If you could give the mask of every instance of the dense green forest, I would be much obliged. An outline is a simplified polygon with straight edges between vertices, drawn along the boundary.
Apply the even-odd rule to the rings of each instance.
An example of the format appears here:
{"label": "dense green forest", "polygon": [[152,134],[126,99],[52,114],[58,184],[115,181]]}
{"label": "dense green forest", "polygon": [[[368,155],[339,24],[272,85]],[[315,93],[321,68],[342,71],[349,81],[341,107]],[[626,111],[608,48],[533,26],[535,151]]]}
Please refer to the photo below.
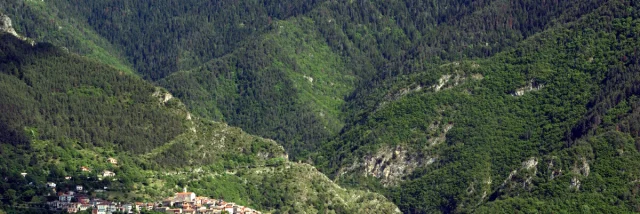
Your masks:
{"label": "dense green forest", "polygon": [[[202,2],[165,1],[149,3],[134,1],[69,2],[63,1],[42,4],[31,1],[6,2],[6,11],[22,24],[18,27],[26,36],[66,47],[81,54],[85,54],[123,69],[131,69],[146,79],[157,80],[182,100],[198,115],[239,126],[251,133],[276,140],[284,146],[294,159],[303,159],[319,145],[336,136],[345,124],[359,120],[371,110],[399,74],[422,72],[428,67],[451,60],[491,56],[556,23],[570,21],[596,8],[602,1],[593,0],[575,4],[568,2],[551,1],[540,4],[536,1],[438,1],[427,3],[420,1],[368,1],[346,2],[335,1],[263,2],[259,1],[247,2],[230,1]],[[69,29],[79,28],[81,32],[67,32]]]}
{"label": "dense green forest", "polygon": [[[99,156],[118,156],[130,164],[119,169],[125,181],[107,185],[131,190],[126,198],[152,198],[168,194],[182,185],[191,185],[199,194],[220,195],[265,210],[294,213],[303,212],[361,213],[370,211],[369,202],[383,201],[385,213],[394,211],[387,198],[404,213],[505,212],[639,212],[638,188],[640,139],[639,59],[640,3],[626,0],[544,1],[521,0],[393,1],[169,1],[0,1],[0,12],[10,16],[18,33],[39,42],[34,47],[5,34],[1,39],[0,78],[0,141],[3,147],[0,175],[15,175],[25,170],[37,177],[3,182],[4,202],[42,201],[43,188],[12,189],[9,184],[58,178],[89,162],[99,169],[108,169]],[[287,158],[316,166],[322,173],[305,164],[287,162]],[[348,189],[337,190],[328,178]],[[301,204],[292,203],[299,197],[310,199]],[[303,178],[295,175],[307,173],[314,176]]]}
{"label": "dense green forest", "polygon": [[[636,92],[638,13],[638,5],[611,1],[575,21],[553,27],[541,33],[534,35],[508,50],[486,59],[468,59],[440,65],[423,72],[405,74],[392,81],[388,95],[378,95],[380,101],[359,121],[345,127],[339,137],[327,144],[316,160],[317,164],[346,185],[363,187],[384,192],[404,211],[409,213],[438,212],[503,212],[513,209],[528,211],[539,209],[544,212],[580,212],[588,210],[599,212],[608,210],[631,211],[636,210],[638,199],[624,181],[633,183],[634,178],[626,177],[637,172],[630,169],[637,163],[632,156],[637,154],[633,139],[637,136],[636,123],[622,118],[635,118],[630,105],[637,102]],[[517,170],[532,157],[541,163],[534,173],[518,178],[525,188],[505,188],[518,174]],[[397,151],[407,150],[416,157],[398,155],[385,159],[384,150],[390,146]],[[592,165],[591,172],[579,173],[574,165],[582,159]],[[390,177],[383,173],[412,164],[418,165],[402,172],[400,176]],[[592,186],[575,189],[569,188],[571,179],[577,174],[584,185]],[[603,185],[614,185],[620,189],[603,191]],[[607,152],[615,148],[621,149],[616,156]],[[400,180],[397,185],[389,185],[389,179]],[[552,162],[555,170],[544,169]],[[617,198],[612,201],[603,201],[604,198]],[[620,170],[619,165],[630,166]],[[564,198],[572,191],[576,194]],[[615,107],[623,102],[625,107]]]}

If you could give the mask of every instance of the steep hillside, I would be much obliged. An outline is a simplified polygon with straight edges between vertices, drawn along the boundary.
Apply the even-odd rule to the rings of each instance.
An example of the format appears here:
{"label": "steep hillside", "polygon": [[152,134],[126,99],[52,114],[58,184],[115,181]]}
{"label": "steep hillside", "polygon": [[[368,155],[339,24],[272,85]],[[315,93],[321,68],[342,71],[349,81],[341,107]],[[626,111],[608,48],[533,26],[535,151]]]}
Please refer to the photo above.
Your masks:
{"label": "steep hillside", "polygon": [[292,153],[296,154],[314,149],[316,145],[327,140],[329,136],[336,134],[342,126],[341,109],[343,98],[352,90],[356,78],[346,67],[346,62],[327,45],[314,29],[314,21],[306,18],[286,20],[273,23],[273,32],[263,35],[261,39],[226,56],[212,61],[197,69],[175,73],[159,83],[183,100],[198,115],[228,122],[233,125],[244,127],[247,131],[278,140]]}
{"label": "steep hillside", "polygon": [[71,15],[66,11],[60,11],[52,1],[17,0],[2,0],[0,3],[0,12],[8,16],[12,20],[17,32],[26,37],[37,41],[51,43],[68,51],[82,55],[102,62],[124,72],[132,74],[138,73],[131,68],[131,63],[126,60],[120,50],[98,34],[88,25],[85,19],[80,19]]}
{"label": "steep hillside", "polygon": [[[37,205],[46,202],[52,190],[46,186],[46,182],[55,182],[59,191],[69,190],[80,184],[97,196],[120,201],[144,201],[160,200],[187,185],[200,195],[220,197],[266,211],[325,210],[341,213],[375,209],[394,211],[398,208],[379,194],[343,189],[310,166],[288,162],[285,150],[274,141],[246,134],[241,129],[193,116],[179,100],[165,90],[114,68],[65,51],[46,43],[30,44],[3,32],[0,39],[0,108],[4,111],[0,116],[0,166],[2,206],[21,205]],[[104,169],[115,173],[114,179],[101,179]],[[306,179],[295,177],[302,171],[311,173]],[[117,158],[118,164],[107,163],[107,158]],[[343,197],[344,200],[333,201],[335,197]],[[295,187],[279,189],[280,185]],[[98,189],[109,190],[98,194]],[[87,167],[90,171],[83,171],[81,167]],[[298,198],[308,198],[304,202]],[[274,195],[265,196],[265,192]]]}
{"label": "steep hillside", "polygon": [[[619,168],[613,162],[635,165],[635,150],[618,157],[610,152],[609,144],[624,151],[633,146],[632,139],[620,131],[633,134],[635,125],[624,125],[612,133],[596,132],[598,125],[604,123],[606,109],[635,94],[634,87],[635,80],[638,13],[638,4],[610,1],[576,21],[560,25],[530,37],[510,50],[486,59],[455,61],[399,77],[385,94],[378,94],[380,102],[362,119],[346,126],[339,137],[327,145],[314,161],[343,184],[385,192],[405,213],[493,211],[544,209],[538,204],[548,202],[548,211],[574,211],[586,209],[605,210],[609,208],[633,211],[638,198],[625,186],[634,182],[635,172]],[[585,179],[600,187],[575,188]],[[624,188],[601,192],[604,183]],[[572,189],[577,193],[569,197],[562,197]],[[630,110],[621,110],[616,117],[622,117]],[[612,201],[601,200],[615,195],[619,199]],[[598,165],[598,170],[591,169],[589,176],[589,164]],[[560,198],[567,203],[549,202]]]}
{"label": "steep hillside", "polygon": [[554,24],[573,20],[597,7],[604,0],[591,0],[576,4],[554,1],[540,3],[536,1],[436,1],[427,3],[422,1],[301,1],[297,2],[261,1],[246,2],[230,1],[209,2],[196,0],[186,1],[166,0],[152,3],[135,1],[102,1],[98,2],[76,1],[8,1],[4,9],[20,23],[19,29],[29,36],[61,46],[68,46],[71,51],[92,57],[125,71],[133,71],[147,79],[156,80],[183,101],[196,115],[238,126],[252,134],[273,139],[282,144],[294,159],[306,159],[308,153],[338,134],[346,122],[361,121],[373,111],[381,96],[404,74],[419,73],[451,60],[491,56]]}
{"label": "steep hillside", "polygon": [[[580,5],[552,2],[542,5],[527,1],[514,3],[499,1],[489,1],[471,4],[459,1],[434,2],[434,5],[424,5],[418,1],[394,2],[378,1],[353,3],[332,1],[320,3],[307,13],[268,23],[261,32],[228,55],[218,58],[196,69],[176,73],[159,82],[179,97],[198,114],[218,120],[222,120],[243,128],[251,133],[277,140],[297,159],[304,159],[307,153],[336,135],[342,128],[345,121],[349,123],[360,120],[372,112],[377,102],[382,102],[379,95],[387,91],[400,74],[423,72],[434,64],[453,59],[490,56],[546,28],[555,21],[563,20],[592,10],[599,1],[590,1]],[[476,24],[479,19],[488,20],[493,23],[479,30]],[[526,16],[532,11],[546,14],[538,16]],[[492,16],[498,12],[505,16]]]}

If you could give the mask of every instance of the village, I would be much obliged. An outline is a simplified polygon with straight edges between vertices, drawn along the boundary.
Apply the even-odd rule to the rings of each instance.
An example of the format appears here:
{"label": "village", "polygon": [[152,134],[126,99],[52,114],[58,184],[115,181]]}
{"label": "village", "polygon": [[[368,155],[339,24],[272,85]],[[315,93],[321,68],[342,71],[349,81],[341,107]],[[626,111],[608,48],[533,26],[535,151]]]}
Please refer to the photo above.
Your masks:
{"label": "village", "polygon": [[140,213],[140,211],[152,211],[179,214],[219,214],[223,213],[238,214],[260,214],[261,212],[255,210],[244,206],[238,205],[232,202],[226,202],[220,199],[214,199],[206,197],[200,197],[192,192],[187,192],[185,187],[184,192],[178,192],[172,197],[167,198],[159,202],[147,203],[140,202],[130,203],[109,201],[96,198],[91,198],[86,195],[72,191],[61,193],[58,194],[58,200],[48,202],[49,208],[53,211],[58,211],[70,213],[75,213],[90,210],[94,214],[129,213]]}
{"label": "village", "polygon": [[[81,185],[75,185],[75,191],[63,191],[57,192],[57,200],[46,202],[51,211],[74,213],[90,210],[92,214],[131,213],[139,213],[142,211],[152,211],[165,213],[184,214],[218,214],[222,213],[237,214],[260,214],[260,212],[253,209],[220,199],[216,199],[196,196],[195,192],[188,192],[185,187],[182,192],[175,193],[173,197],[167,198],[161,201],[145,203],[141,202],[130,203],[124,202],[110,201],[88,196],[88,191]],[[115,173],[111,171],[105,170],[99,173],[99,180],[115,177]],[[114,158],[108,158],[107,160],[110,164],[117,165],[118,161]],[[48,181],[47,186],[55,191],[56,183]],[[86,172],[91,172],[90,167],[82,166],[79,171]],[[103,192],[103,189],[99,189],[95,192]],[[69,175],[65,180],[72,179]],[[27,173],[22,173],[23,177]]]}

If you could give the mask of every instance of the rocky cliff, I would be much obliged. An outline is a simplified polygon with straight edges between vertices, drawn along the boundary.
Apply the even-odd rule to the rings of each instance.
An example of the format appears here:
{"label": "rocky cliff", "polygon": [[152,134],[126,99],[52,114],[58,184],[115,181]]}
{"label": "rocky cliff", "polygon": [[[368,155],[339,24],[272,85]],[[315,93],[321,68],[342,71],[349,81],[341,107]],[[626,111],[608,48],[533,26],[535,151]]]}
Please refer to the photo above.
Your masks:
{"label": "rocky cliff", "polygon": [[9,16],[8,16],[4,14],[0,13],[0,33],[7,33],[15,36],[16,37],[21,39],[21,40],[29,42],[32,46],[33,45],[36,43],[34,41],[30,40],[27,38],[18,34],[14,28],[13,29],[12,21]]}
{"label": "rocky cliff", "polygon": [[5,32],[13,35],[17,37],[20,37],[15,30],[12,25],[12,22],[10,18],[6,15],[0,13],[0,32]]}

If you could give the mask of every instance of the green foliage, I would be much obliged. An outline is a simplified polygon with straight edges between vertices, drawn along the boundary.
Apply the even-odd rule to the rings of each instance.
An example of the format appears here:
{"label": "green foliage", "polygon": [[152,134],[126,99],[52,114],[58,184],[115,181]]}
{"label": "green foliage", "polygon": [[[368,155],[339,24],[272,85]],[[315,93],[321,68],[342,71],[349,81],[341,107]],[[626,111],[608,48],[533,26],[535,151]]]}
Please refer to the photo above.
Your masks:
{"label": "green foliage", "polygon": [[273,30],[261,39],[229,55],[213,61],[194,70],[177,73],[160,82],[182,100],[195,112],[206,117],[228,122],[232,125],[242,127],[249,132],[280,141],[292,156],[305,151],[313,150],[315,146],[337,132],[342,127],[340,111],[343,97],[352,89],[354,77],[350,75],[339,55],[333,52],[314,30],[314,20],[306,19],[273,22]]}
{"label": "green foliage", "polygon": [[17,32],[22,35],[40,42],[47,42],[63,48],[68,51],[86,56],[111,66],[118,70],[131,74],[135,74],[130,65],[125,60],[121,52],[105,39],[99,35],[86,23],[84,19],[77,19],[69,17],[69,14],[59,10],[54,6],[42,1],[1,1],[3,7],[0,7],[0,12],[9,15]]}
{"label": "green foliage", "polygon": [[[637,24],[637,13],[624,9],[627,5],[610,2],[576,22],[561,25],[532,36],[513,48],[486,59],[448,63],[441,66],[426,67],[426,71],[406,74],[388,82],[390,89],[381,94],[374,91],[379,102],[369,108],[364,116],[346,125],[340,136],[324,146],[314,161],[329,174],[336,174],[374,154],[382,147],[399,145],[414,153],[438,158],[434,164],[419,168],[405,176],[399,185],[383,188],[369,180],[354,175],[338,176],[341,183],[384,192],[405,212],[413,213],[448,212],[469,212],[480,206],[482,211],[499,212],[523,205],[515,209],[526,211],[542,203],[551,203],[551,209],[538,211],[547,212],[592,210],[598,212],[619,203],[634,204],[636,199],[630,197],[614,201],[601,201],[610,195],[625,194],[630,187],[622,182],[610,185],[622,187],[603,195],[594,194],[583,185],[585,194],[568,197],[571,177],[562,177],[550,182],[540,175],[533,190],[555,195],[545,199],[517,190],[503,190],[499,182],[489,185],[479,185],[474,194],[469,192],[474,183],[489,180],[500,181],[521,178],[508,176],[512,170],[519,168],[528,157],[551,156],[567,147],[572,148],[578,139],[591,133],[599,133],[597,127],[604,124],[615,130],[636,130],[636,123],[614,122],[623,118],[633,109],[624,98],[636,94],[637,60],[634,47],[638,43],[637,36],[629,36]],[[567,155],[555,154],[559,157],[585,158],[602,157],[593,162],[621,161],[612,165],[633,165],[636,161],[614,159],[614,153],[587,157],[582,150]],[[443,143],[432,144],[441,132],[432,132],[430,126],[441,127],[441,123],[452,125]],[[635,179],[615,174],[616,170],[596,172],[614,176],[601,182],[631,181]],[[440,91],[432,89],[445,75],[453,75]],[[558,198],[586,206],[573,208],[554,202]],[[611,22],[607,21],[610,12],[620,16]],[[367,173],[362,169],[355,169],[354,174]],[[485,210],[484,203],[497,209]],[[628,211],[636,209],[629,205],[622,209]],[[513,96],[520,89],[525,95]],[[534,90],[526,92],[528,84]],[[487,190],[485,197],[479,189]],[[592,174],[584,182],[598,175]],[[414,90],[419,85],[423,90]],[[593,149],[604,152],[603,148]]]}
{"label": "green foliage", "polygon": [[[127,1],[0,1],[0,9],[12,16],[20,33],[40,41],[46,41],[107,64],[101,65],[42,43],[32,47],[4,34],[0,48],[0,144],[3,203],[38,202],[48,189],[35,185],[73,175],[73,182],[61,182],[61,188],[72,188],[77,182],[94,189],[106,186],[116,190],[104,194],[111,198],[160,198],[187,185],[199,194],[217,196],[265,210],[295,213],[372,213],[371,203],[381,200],[388,212],[395,208],[378,195],[340,189],[311,169],[287,162],[284,149],[296,160],[309,160],[346,186],[376,191],[392,199],[405,213],[465,212],[637,212],[638,149],[640,145],[639,67],[637,54],[640,10],[634,1],[487,1],[248,1]],[[406,161],[396,183],[389,185],[360,163],[388,148],[402,148],[415,159],[397,160],[397,154],[386,154],[395,162]],[[78,172],[79,166],[90,165],[95,171],[114,170],[118,180],[99,180],[92,174]],[[138,74],[168,89],[177,99],[160,102],[162,89],[119,71]],[[256,137],[209,119],[225,122],[282,144]],[[104,157],[115,156],[123,162],[117,166],[106,164]],[[374,160],[375,166],[384,171],[388,160]],[[535,170],[522,164],[530,160],[538,160]],[[186,110],[185,104],[195,114],[193,120]]]}
{"label": "green foliage", "polygon": [[[5,111],[0,120],[15,133],[26,138],[23,127],[32,127],[31,130],[38,130],[38,140],[55,139],[59,141],[66,139],[75,139],[93,146],[109,146],[138,153],[147,151],[168,141],[184,130],[182,115],[171,113],[171,109],[163,108],[152,94],[156,90],[153,86],[137,78],[122,74],[107,66],[100,65],[73,55],[69,55],[47,44],[39,44],[34,47],[21,42],[9,35],[2,35],[3,43],[0,48],[1,64],[0,81],[2,85],[1,106]],[[7,143],[18,143],[25,140],[18,139]]]}

